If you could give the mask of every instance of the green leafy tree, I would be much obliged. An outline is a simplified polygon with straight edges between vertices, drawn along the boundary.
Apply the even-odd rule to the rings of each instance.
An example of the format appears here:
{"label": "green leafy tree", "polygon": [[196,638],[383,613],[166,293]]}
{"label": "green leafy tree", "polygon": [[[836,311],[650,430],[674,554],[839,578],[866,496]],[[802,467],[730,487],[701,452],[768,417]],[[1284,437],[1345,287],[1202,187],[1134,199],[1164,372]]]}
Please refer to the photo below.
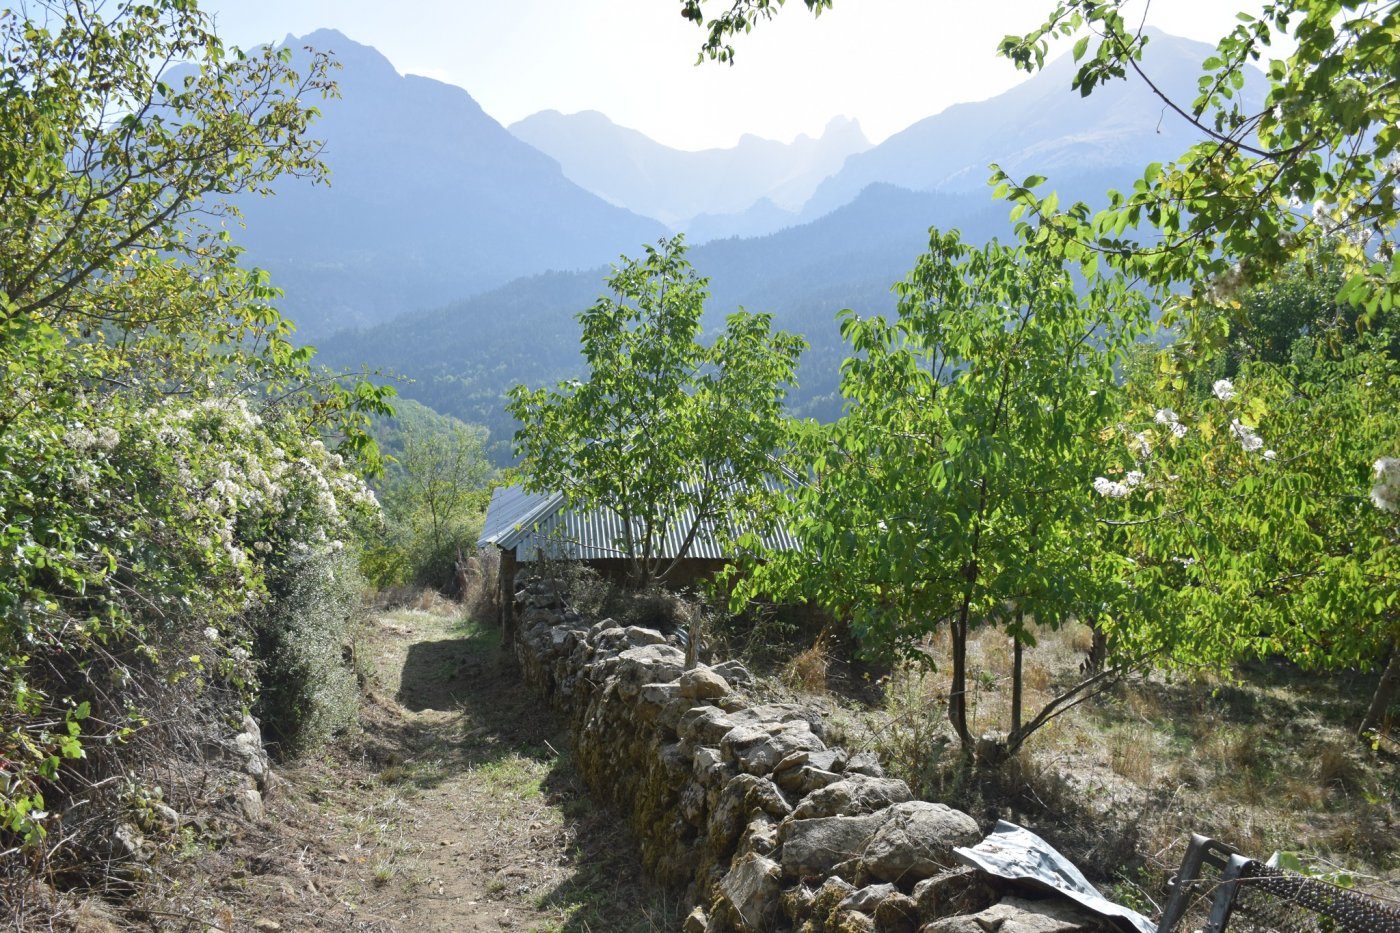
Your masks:
{"label": "green leafy tree", "polygon": [[[1164,611],[1127,620],[1118,637],[1141,646],[1152,644],[1177,663],[1211,665],[1227,669],[1237,658],[1284,655],[1306,669],[1341,670],[1389,666],[1360,726],[1363,735],[1375,731],[1394,699],[1400,625],[1400,565],[1394,516],[1372,505],[1373,466],[1390,458],[1400,433],[1400,371],[1383,332],[1352,343],[1299,339],[1284,362],[1244,359],[1233,379],[1218,379],[1203,392],[1195,379],[1182,379],[1176,357],[1164,351],[1157,375],[1130,387],[1135,400],[1125,429],[1150,437],[1146,455],[1115,465],[1144,475],[1141,484],[1102,504],[1103,520],[1119,528],[1135,588],[1154,597]],[[1258,290],[1270,301],[1286,283]]]}
{"label": "green leafy tree", "polygon": [[1208,383],[1216,376],[1233,376],[1251,362],[1279,365],[1295,362],[1304,367],[1329,364],[1350,349],[1365,345],[1400,359],[1400,348],[1394,327],[1395,312],[1379,312],[1368,320],[1365,310],[1338,302],[1337,296],[1345,281],[1342,266],[1332,251],[1323,246],[1326,251],[1313,260],[1293,262],[1272,279],[1241,291],[1233,302],[1205,313],[1223,316],[1220,328],[1229,330],[1220,355],[1211,369],[1196,377]]}
{"label": "green leafy tree", "polygon": [[[1171,162],[1150,166],[1131,192],[1110,192],[1110,207],[1094,216],[1081,204],[1060,213],[1024,190],[1036,185],[1011,186],[1019,203],[1049,218],[1071,252],[1091,262],[1102,256],[1163,289],[1182,284],[1192,286],[1189,294],[1165,300],[1187,312],[1216,305],[1240,287],[1265,280],[1294,259],[1318,254],[1330,242],[1345,274],[1338,298],[1371,314],[1392,308],[1400,271],[1393,261],[1400,159],[1400,92],[1393,80],[1400,58],[1394,38],[1400,27],[1400,11],[1394,3],[1359,0],[1282,0],[1265,5],[1257,18],[1246,14],[1202,66],[1199,95],[1192,101],[1165,100],[1169,107],[1201,133],[1202,141]],[[1074,36],[1073,54],[1080,65],[1073,85],[1085,96],[1102,83],[1131,76],[1155,88],[1144,54],[1150,39],[1125,21],[1118,3],[1068,1],[1056,4],[1046,22],[1033,32],[1003,41],[1003,52],[1028,71],[1042,66],[1050,40]],[[1258,63],[1266,72],[1267,90],[1262,108],[1251,113],[1241,94],[1248,66]],[[1271,56],[1275,43],[1285,36],[1295,47],[1288,56]],[[1224,332],[1197,335],[1217,341]]]}
{"label": "green leafy tree", "polygon": [[[1011,201],[1018,234],[1075,265],[1090,285],[1120,275],[1148,290],[1182,338],[1160,360],[1163,378],[1139,382],[1139,423],[1125,438],[1157,432],[1169,439],[1153,458],[1163,473],[1140,490],[1107,473],[1097,476],[1101,491],[1129,514],[1104,519],[1120,531],[1119,546],[1144,562],[1132,585],[1178,609],[1139,618],[1120,616],[1123,634],[1193,659],[1227,661],[1244,653],[1281,651],[1309,666],[1375,665],[1394,655],[1392,526],[1364,502],[1373,464],[1388,464],[1395,438],[1392,336],[1383,331],[1400,289],[1394,233],[1400,207],[1400,42],[1400,5],[1366,0],[1278,0],[1240,21],[1203,64],[1197,97],[1172,101],[1153,84],[1148,36],[1125,18],[1120,0],[1060,0],[1037,30],[1005,39],[1000,50],[1028,72],[1042,67],[1052,41],[1070,41],[1078,69],[1072,86],[1085,96],[1108,80],[1141,80],[1157,91],[1168,108],[1199,131],[1202,141],[1170,162],[1148,165],[1131,190],[1110,192],[1103,211],[1078,203],[1063,207],[1040,175],[1018,181],[992,167],[998,195]],[[702,55],[732,61],[729,38],[772,16],[780,4],[741,0],[709,21]],[[1237,372],[1247,408],[1211,408],[1214,394],[1199,392],[1204,373]],[[1251,112],[1242,93],[1250,66],[1258,64],[1267,84],[1263,107]],[[1267,285],[1296,265],[1321,269],[1317,278]],[[701,3],[681,0],[684,15],[702,24]],[[1122,462],[1120,473],[1147,473],[1146,464]],[[1381,688],[1400,679],[1391,662]]]}
{"label": "green leafy tree", "polygon": [[[1104,433],[1120,415],[1113,365],[1146,321],[1147,302],[1118,282],[1100,282],[1082,297],[1062,264],[1032,246],[967,247],[956,234],[933,233],[927,253],[901,285],[898,320],[845,316],[842,328],[854,354],[844,365],[841,389],[847,412],[835,425],[809,433],[801,450],[812,459],[812,481],[795,494],[789,519],[803,546],[758,568],[752,589],[803,595],[851,618],[860,641],[878,650],[892,646],[918,657],[920,640],[947,625],[953,650],[949,719],[967,757],[975,746],[967,721],[966,646],[971,629],[1000,626],[1021,646],[1034,644],[1034,626],[1051,630],[1073,616],[1102,613],[1126,597],[1116,586],[1120,566],[1102,539],[1084,476],[1105,467]],[[1028,723],[1021,720],[1018,662],[1009,746],[1014,749],[1039,726],[1111,677],[1097,677],[1057,699]]]}
{"label": "green leafy tree", "polygon": [[[563,492],[576,509],[610,509],[620,520],[623,538],[614,543],[639,582],[665,578],[702,532],[731,533],[762,530],[771,513],[767,480],[778,470],[774,458],[786,452],[791,428],[782,408],[804,341],[772,328],[769,315],[735,312],[708,346],[700,342],[705,286],[687,261],[680,236],[647,247],[644,259],[624,261],[608,281],[613,292],[579,315],[588,380],[562,383],[554,389],[513,389],[508,409],[523,425],[514,437],[527,487],[540,492]],[[681,542],[671,554],[662,546],[669,538]]]}
{"label": "green leafy tree", "polygon": [[[382,499],[386,523],[385,534],[365,542],[367,571],[378,585],[391,585],[415,581],[438,587],[448,586],[461,556],[473,546],[488,499],[488,486],[495,473],[484,453],[485,431],[410,404],[396,419],[398,431],[392,442],[398,450],[384,477]],[[417,408],[412,419],[401,416]]]}
{"label": "green leafy tree", "polygon": [[334,92],[323,57],[299,77],[283,52],[226,50],[195,3],[179,0],[106,4],[53,0],[0,10],[0,193],[0,453],[0,745],[7,778],[0,795],[4,858],[40,843],[67,793],[107,794],[105,777],[200,743],[171,731],[206,727],[220,711],[251,702],[261,672],[251,612],[268,599],[268,579],[287,579],[295,564],[334,550],[351,532],[351,517],[375,513],[374,499],[352,473],[352,461],[373,466],[376,451],[361,429],[370,413],[386,411],[389,391],[316,372],[271,303],[277,295],[260,272],[243,270],[223,225],[237,218],[223,197],[261,191],[282,175],[323,177],[318,144],[307,135],[313,99]]}
{"label": "green leafy tree", "polygon": [[415,524],[435,551],[443,551],[462,544],[462,530],[469,513],[480,510],[482,492],[492,472],[484,456],[482,434],[463,425],[454,425],[450,434],[410,434],[405,437],[400,464],[402,471],[400,488],[415,506]]}

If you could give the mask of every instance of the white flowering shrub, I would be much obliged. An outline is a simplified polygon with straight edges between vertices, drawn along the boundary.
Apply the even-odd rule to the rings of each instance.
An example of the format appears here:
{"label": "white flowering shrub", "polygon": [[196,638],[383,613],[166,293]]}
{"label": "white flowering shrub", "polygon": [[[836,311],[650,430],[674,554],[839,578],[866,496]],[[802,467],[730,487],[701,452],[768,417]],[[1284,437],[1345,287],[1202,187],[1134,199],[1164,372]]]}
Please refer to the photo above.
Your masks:
{"label": "white flowering shrub", "polygon": [[[0,444],[0,544],[19,560],[0,560],[0,649],[6,662],[0,678],[4,709],[0,756],[6,762],[0,809],[4,829],[30,842],[44,837],[51,819],[45,800],[73,780],[112,765],[93,759],[122,755],[128,767],[144,746],[158,755],[164,732],[238,712],[280,671],[261,652],[255,622],[274,612],[278,584],[296,575],[304,551],[340,548],[355,520],[372,520],[378,509],[372,495],[341,459],[282,412],[258,413],[239,396],[137,401],[129,393],[90,396],[77,389],[60,404],[25,405],[25,392],[41,398],[35,380],[16,379],[17,392],[4,407],[6,443]],[[342,585],[325,578],[326,603],[351,615]],[[306,606],[312,581],[301,581],[289,591]],[[342,643],[333,654],[314,655],[340,670]],[[311,704],[297,707],[296,715],[326,718]],[[330,623],[317,617],[318,639]]]}
{"label": "white flowering shrub", "polygon": [[[1,163],[12,167],[0,205],[0,625],[0,909],[18,930],[52,926],[37,885],[106,887],[113,873],[131,881],[111,842],[117,824],[135,821],[160,791],[139,786],[158,766],[180,782],[167,782],[173,805],[197,804],[211,743],[227,737],[266,678],[249,623],[294,541],[338,540],[357,511],[373,509],[357,482],[314,437],[324,434],[358,462],[374,466],[379,456],[364,428],[371,416],[387,413],[390,389],[314,370],[311,349],[293,346],[267,275],[247,267],[225,228],[234,211],[222,198],[270,193],[279,176],[325,177],[311,123],[315,101],[333,93],[327,57],[314,53],[296,65],[269,46],[245,54],[219,41],[211,19],[188,0],[118,4],[47,2],[9,5],[0,15]],[[198,61],[178,77],[167,69]]]}
{"label": "white flowering shrub", "polygon": [[1377,508],[1390,513],[1400,512],[1400,458],[1384,457],[1377,460],[1374,465],[1374,482],[1370,494],[1371,501]]}

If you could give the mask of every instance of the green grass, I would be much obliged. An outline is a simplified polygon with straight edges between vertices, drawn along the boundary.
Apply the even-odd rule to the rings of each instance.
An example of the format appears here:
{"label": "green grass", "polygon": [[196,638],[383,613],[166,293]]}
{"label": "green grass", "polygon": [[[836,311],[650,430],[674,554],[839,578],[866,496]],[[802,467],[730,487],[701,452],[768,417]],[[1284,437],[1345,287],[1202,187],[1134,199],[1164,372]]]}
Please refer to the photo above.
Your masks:
{"label": "green grass", "polygon": [[494,790],[505,793],[522,800],[538,798],[543,792],[543,783],[549,770],[548,762],[515,751],[504,756],[482,763],[471,770],[473,776],[483,781]]}

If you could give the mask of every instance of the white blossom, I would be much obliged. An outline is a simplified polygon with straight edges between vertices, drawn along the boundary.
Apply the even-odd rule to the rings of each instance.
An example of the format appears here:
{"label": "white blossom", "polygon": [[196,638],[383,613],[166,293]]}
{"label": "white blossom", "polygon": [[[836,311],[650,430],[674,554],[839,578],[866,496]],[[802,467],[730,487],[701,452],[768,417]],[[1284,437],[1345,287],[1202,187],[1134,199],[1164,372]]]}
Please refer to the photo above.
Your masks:
{"label": "white blossom", "polygon": [[120,436],[119,432],[108,426],[103,426],[98,428],[95,438],[95,446],[103,450],[111,450],[117,446],[120,441]]}
{"label": "white blossom", "polygon": [[1178,439],[1184,438],[1188,432],[1188,427],[1184,424],[1179,422],[1173,424],[1171,428],[1171,432],[1174,437]]}
{"label": "white blossom", "polygon": [[1273,462],[1277,460],[1277,452],[1272,449],[1266,449],[1262,455],[1264,460]]}
{"label": "white blossom", "polygon": [[1130,488],[1123,483],[1113,481],[1101,476],[1094,479],[1093,484],[1094,490],[1102,496],[1109,498],[1124,498],[1130,494]]}
{"label": "white blossom", "polygon": [[1368,245],[1373,236],[1373,231],[1364,226],[1358,225],[1354,225],[1347,228],[1345,234],[1348,240],[1355,245],[1363,247]]}
{"label": "white blossom", "polygon": [[66,430],[63,439],[65,444],[70,448],[80,453],[85,452],[97,445],[97,439],[94,433],[82,425],[75,425]]}
{"label": "white blossom", "polygon": [[1264,442],[1252,427],[1245,425],[1237,419],[1231,421],[1231,431],[1245,452],[1251,452],[1263,448]]}
{"label": "white blossom", "polygon": [[1176,424],[1179,419],[1177,413],[1168,408],[1160,408],[1155,412],[1154,420],[1157,424],[1162,425]]}
{"label": "white blossom", "polygon": [[1231,380],[1225,379],[1215,381],[1212,387],[1213,394],[1221,401],[1228,401],[1235,397],[1237,393]]}
{"label": "white blossom", "polygon": [[1149,435],[1145,432],[1141,432],[1134,434],[1130,446],[1138,457],[1143,458],[1149,457],[1152,451]]}
{"label": "white blossom", "polygon": [[218,630],[211,626],[204,628],[203,633],[205,638],[211,641],[217,640],[219,636]]}
{"label": "white blossom", "polygon": [[1130,487],[1135,487],[1141,484],[1145,478],[1144,472],[1134,470],[1128,472],[1125,476],[1126,485]]}
{"label": "white blossom", "polygon": [[1400,512],[1400,458],[1379,458],[1374,465],[1375,481],[1370,496],[1372,502],[1377,508],[1390,512]]}

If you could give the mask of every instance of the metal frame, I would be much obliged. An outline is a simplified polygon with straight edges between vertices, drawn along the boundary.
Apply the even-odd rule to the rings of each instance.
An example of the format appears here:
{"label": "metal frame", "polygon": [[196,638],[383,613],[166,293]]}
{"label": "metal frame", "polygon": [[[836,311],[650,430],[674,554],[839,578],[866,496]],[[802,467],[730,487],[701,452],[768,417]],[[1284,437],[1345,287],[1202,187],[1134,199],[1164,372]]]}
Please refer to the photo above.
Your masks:
{"label": "metal frame", "polygon": [[[1200,888],[1202,867],[1210,864],[1219,874],[1212,882],[1210,915],[1200,933],[1225,933],[1237,906],[1262,928],[1282,930],[1333,930],[1339,933],[1400,933],[1400,909],[1385,901],[1314,878],[1261,863],[1216,840],[1194,833],[1177,876],[1170,883],[1171,894],[1156,933],[1170,933],[1183,917],[1193,895]],[[1248,898],[1241,904],[1239,895],[1245,882],[1264,899],[1262,905]],[[1312,916],[1312,920],[1297,922],[1288,913]],[[1281,917],[1270,904],[1275,902],[1288,912]]]}
{"label": "metal frame", "polygon": [[[1158,933],[1170,933],[1184,914],[1204,865],[1210,865],[1223,874],[1239,854],[1234,848],[1209,837],[1193,833],[1178,873],[1168,884],[1171,894],[1158,926]],[[1229,907],[1225,906],[1225,914],[1218,926],[1211,927],[1208,933],[1220,933],[1228,919]],[[1213,900],[1211,917],[1213,922],[1216,914]],[[1215,901],[1219,900],[1222,889],[1217,891]]]}

